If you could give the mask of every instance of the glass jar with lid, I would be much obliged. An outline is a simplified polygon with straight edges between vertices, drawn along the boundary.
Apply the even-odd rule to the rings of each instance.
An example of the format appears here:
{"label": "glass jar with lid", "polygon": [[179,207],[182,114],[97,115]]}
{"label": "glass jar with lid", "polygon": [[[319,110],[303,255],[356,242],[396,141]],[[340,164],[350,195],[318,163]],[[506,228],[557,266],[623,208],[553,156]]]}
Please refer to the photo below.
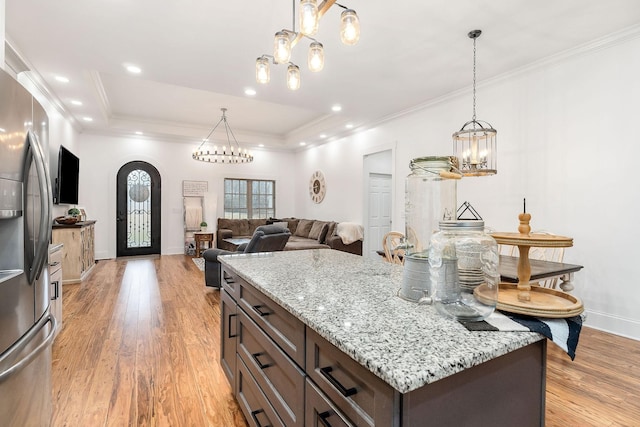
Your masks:
{"label": "glass jar with lid", "polygon": [[486,319],[496,308],[500,278],[498,269],[499,257],[497,242],[489,235],[484,232],[484,221],[473,220],[471,221],[444,221],[440,223],[440,231],[434,234],[430,241],[429,260],[431,283],[433,291],[433,303],[440,314],[464,321],[478,321]]}
{"label": "glass jar with lid", "polygon": [[411,172],[407,177],[405,183],[405,242],[404,269],[402,287],[399,293],[400,297],[412,301],[417,301],[421,298],[430,294],[428,255],[429,244],[432,234],[438,230],[439,221],[455,219],[457,182],[458,175],[451,173],[454,158],[446,156],[427,156],[412,159],[410,163]]}

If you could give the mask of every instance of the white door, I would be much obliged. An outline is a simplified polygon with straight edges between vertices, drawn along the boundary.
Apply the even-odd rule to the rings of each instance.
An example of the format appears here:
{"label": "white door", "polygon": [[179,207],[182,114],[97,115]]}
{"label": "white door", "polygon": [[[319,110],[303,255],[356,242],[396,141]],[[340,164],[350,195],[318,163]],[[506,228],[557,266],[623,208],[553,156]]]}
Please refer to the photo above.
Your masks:
{"label": "white door", "polygon": [[368,257],[374,259],[380,259],[380,255],[375,251],[382,250],[382,241],[385,234],[390,231],[391,223],[392,177],[390,174],[383,174],[371,173],[369,176],[369,185],[368,194],[369,206],[368,213],[367,254]]}

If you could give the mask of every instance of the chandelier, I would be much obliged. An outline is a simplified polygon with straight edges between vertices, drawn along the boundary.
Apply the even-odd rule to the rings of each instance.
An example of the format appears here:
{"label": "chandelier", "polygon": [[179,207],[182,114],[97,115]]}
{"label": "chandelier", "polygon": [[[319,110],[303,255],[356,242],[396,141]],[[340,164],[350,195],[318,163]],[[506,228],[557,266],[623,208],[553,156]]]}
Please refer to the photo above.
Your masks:
{"label": "chandelier", "polygon": [[[192,154],[193,159],[205,162],[216,163],[228,163],[232,164],[241,163],[249,163],[253,162],[253,155],[246,150],[241,149],[228,123],[226,115],[227,108],[221,108],[222,116],[217,123],[194,152]],[[210,148],[204,147],[209,142],[209,138],[221,123],[225,123],[224,124],[228,145],[223,145],[220,149],[215,145]]]}
{"label": "chandelier", "polygon": [[310,71],[315,72],[321,71],[324,66],[324,50],[323,45],[312,37],[317,33],[320,20],[324,15],[334,4],[344,9],[340,19],[341,24],[340,35],[342,43],[348,45],[354,45],[358,42],[360,35],[359,19],[355,11],[337,3],[336,0],[324,0],[319,4],[314,0],[300,0],[298,20],[299,24],[299,32],[295,31],[295,0],[293,0],[293,19],[292,30],[284,29],[275,33],[274,42],[274,55],[265,54],[256,59],[256,79],[258,83],[265,84],[270,81],[270,59],[273,64],[287,64],[286,82],[289,89],[296,90],[300,88],[300,71],[299,66],[290,61],[292,49],[303,37],[311,40],[308,52],[308,67]]}
{"label": "chandelier", "polygon": [[468,37],[473,40],[473,113],[472,120],[465,123],[460,130],[453,134],[454,155],[458,158],[459,168],[462,174],[468,176],[475,176],[492,175],[497,173],[496,163],[497,151],[496,145],[497,139],[497,131],[488,123],[484,121],[476,120],[476,40],[481,34],[481,30],[474,30],[468,33]]}

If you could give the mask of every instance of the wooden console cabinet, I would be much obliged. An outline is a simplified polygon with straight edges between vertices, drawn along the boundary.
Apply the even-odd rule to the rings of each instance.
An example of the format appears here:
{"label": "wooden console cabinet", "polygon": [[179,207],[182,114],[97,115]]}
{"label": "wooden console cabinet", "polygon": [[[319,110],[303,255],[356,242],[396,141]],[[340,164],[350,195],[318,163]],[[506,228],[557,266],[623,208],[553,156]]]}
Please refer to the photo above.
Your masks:
{"label": "wooden console cabinet", "polygon": [[70,225],[61,225],[57,224],[53,225],[52,236],[52,241],[54,244],[61,243],[64,245],[63,268],[63,284],[77,283],[82,281],[89,275],[95,264],[94,231],[94,225],[96,221],[85,221]]}

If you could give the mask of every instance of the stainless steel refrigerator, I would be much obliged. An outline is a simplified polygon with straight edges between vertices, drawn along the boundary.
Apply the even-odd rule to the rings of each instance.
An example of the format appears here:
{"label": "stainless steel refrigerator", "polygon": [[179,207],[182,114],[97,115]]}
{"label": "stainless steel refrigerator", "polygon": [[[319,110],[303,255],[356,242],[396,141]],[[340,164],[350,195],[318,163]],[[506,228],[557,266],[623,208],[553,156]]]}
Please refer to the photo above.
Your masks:
{"label": "stainless steel refrigerator", "polygon": [[50,424],[52,407],[51,384],[51,347],[56,326],[55,321],[49,311],[50,298],[47,262],[51,228],[51,182],[44,150],[42,144],[48,144],[48,121],[45,111],[29,92],[4,71],[0,69],[0,426],[46,426]]}

